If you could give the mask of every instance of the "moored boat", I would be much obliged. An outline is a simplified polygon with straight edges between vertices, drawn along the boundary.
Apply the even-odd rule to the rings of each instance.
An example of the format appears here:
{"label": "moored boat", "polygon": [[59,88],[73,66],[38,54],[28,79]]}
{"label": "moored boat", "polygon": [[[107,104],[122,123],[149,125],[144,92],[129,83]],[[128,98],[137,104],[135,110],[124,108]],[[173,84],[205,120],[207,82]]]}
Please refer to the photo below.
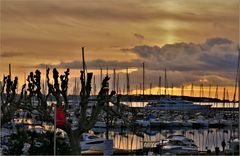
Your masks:
{"label": "moored boat", "polygon": [[105,151],[107,148],[108,152],[109,150],[113,150],[113,140],[109,139],[111,140],[104,139],[106,138],[101,138],[97,136],[87,133],[83,133],[82,136],[83,140],[80,142],[80,146],[82,151],[90,150],[99,151]]}
{"label": "moored boat", "polygon": [[208,109],[212,106],[211,105],[207,105],[193,104],[192,102],[184,100],[178,99],[167,98],[163,98],[158,101],[150,102],[145,106],[146,109],[151,110],[156,110],[173,111],[177,111],[184,110],[182,111],[202,110],[210,110]]}
{"label": "moored boat", "polygon": [[186,138],[185,136],[181,135],[172,135],[168,137],[167,140],[163,141],[162,140],[162,144],[160,144],[161,150],[164,155],[164,153],[175,154],[197,154],[198,152],[198,148],[192,139]]}

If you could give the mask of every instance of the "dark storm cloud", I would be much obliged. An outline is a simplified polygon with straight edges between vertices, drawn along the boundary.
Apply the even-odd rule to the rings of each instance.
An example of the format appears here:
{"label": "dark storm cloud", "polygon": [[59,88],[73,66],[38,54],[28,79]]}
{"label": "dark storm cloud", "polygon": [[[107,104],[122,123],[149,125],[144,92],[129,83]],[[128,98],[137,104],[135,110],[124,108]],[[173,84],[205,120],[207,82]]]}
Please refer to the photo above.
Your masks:
{"label": "dark storm cloud", "polygon": [[[161,47],[157,46],[142,45],[127,49],[121,49],[125,52],[130,52],[136,54],[138,58],[131,61],[120,61],[113,59],[108,61],[99,59],[95,60],[88,61],[87,65],[89,69],[96,69],[109,67],[118,69],[133,68],[141,68],[141,63],[145,61],[146,69],[153,70],[163,70],[166,68],[172,71],[219,71],[217,72],[226,71],[235,71],[237,64],[237,45],[231,41],[227,39],[223,38],[213,38],[208,40],[204,43],[200,44],[190,43],[183,43],[167,44]],[[62,68],[68,68],[79,69],[82,67],[82,63],[79,61],[74,61],[70,62],[62,62],[58,64],[47,66]],[[36,67],[42,68],[46,66],[46,64],[41,64]]]}
{"label": "dark storm cloud", "polygon": [[[131,79],[137,84],[141,83],[141,73],[142,63],[145,62],[146,73],[149,83],[152,82],[155,87],[158,83],[158,78],[161,74],[162,78],[164,74],[164,69],[166,68],[168,72],[169,82],[174,83],[174,85],[179,85],[183,83],[199,83],[204,79],[206,79],[208,83],[217,84],[227,85],[231,85],[234,79],[237,63],[237,44],[227,39],[223,38],[212,38],[201,44],[189,43],[183,43],[167,44],[161,47],[157,46],[142,45],[133,47],[134,48],[122,49],[124,53],[128,52],[133,53],[137,55],[137,59],[130,61],[124,61],[112,60],[108,61],[99,59],[95,60],[87,61],[87,69],[97,69],[101,68],[106,69],[107,67],[110,69],[116,68],[114,69],[138,68],[139,70],[130,74]],[[74,61],[72,62],[62,62],[58,64],[47,65],[51,67],[64,68],[81,69],[83,63],[79,61]],[[36,67],[41,68],[46,67],[46,64],[41,64]],[[122,73],[123,77],[126,74]]]}
{"label": "dark storm cloud", "polygon": [[121,51],[128,52],[133,52],[139,57],[139,61],[146,62],[148,68],[152,70],[162,70],[167,67],[169,70],[184,71],[234,71],[237,65],[237,45],[231,41],[225,38],[211,38],[213,39],[208,39],[205,43],[201,44],[189,43],[181,43],[169,44],[162,46],[164,47],[146,45],[136,46],[132,48],[126,49],[126,48]]}
{"label": "dark storm cloud", "polygon": [[[130,62],[126,61],[119,61],[115,60],[107,61],[99,59],[95,60],[89,61],[86,62],[88,70],[89,69],[93,69],[108,68],[106,67],[113,69],[111,68],[120,69],[125,69],[131,67],[137,67],[141,65],[141,63],[138,63],[138,60],[134,60]],[[72,62],[62,62],[58,64],[41,64],[37,65],[37,68],[46,68],[44,67],[48,66],[52,68],[62,68],[81,69],[82,67],[82,62],[80,61],[74,61]]]}
{"label": "dark storm cloud", "polygon": [[203,54],[198,58],[203,62],[205,62],[205,65],[202,66],[206,68],[204,69],[211,70],[216,70],[233,71],[236,67],[237,65],[236,60],[236,56],[232,54],[225,54],[222,56],[217,56],[205,53]]}
{"label": "dark storm cloud", "polygon": [[230,44],[234,42],[230,40],[225,38],[210,38],[212,39],[207,39],[206,43],[204,44],[211,46],[211,47],[215,45],[228,44]]}

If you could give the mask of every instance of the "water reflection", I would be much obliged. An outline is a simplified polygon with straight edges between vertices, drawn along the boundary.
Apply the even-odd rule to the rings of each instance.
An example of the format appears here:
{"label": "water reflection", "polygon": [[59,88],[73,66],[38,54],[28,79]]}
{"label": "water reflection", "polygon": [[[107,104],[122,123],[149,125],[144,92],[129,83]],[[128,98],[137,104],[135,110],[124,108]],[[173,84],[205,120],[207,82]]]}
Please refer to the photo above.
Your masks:
{"label": "water reflection", "polygon": [[[159,142],[162,140],[166,139],[169,135],[176,134],[180,134],[186,136],[186,137],[194,140],[200,151],[205,151],[207,147],[209,149],[214,150],[215,147],[220,147],[221,150],[221,143],[224,139],[226,142],[226,148],[230,147],[228,142],[230,138],[237,137],[238,135],[238,130],[229,128],[223,129],[211,128],[209,129],[183,129],[173,130],[147,129],[145,133],[144,132],[144,137],[140,137],[134,134],[128,130],[126,129],[112,129],[109,133],[110,138],[114,140],[114,144],[115,148],[132,150],[135,149],[142,149],[143,147],[143,141],[153,141]],[[96,134],[102,137],[105,137],[105,129],[99,129],[93,128],[95,129],[92,129]]]}
{"label": "water reflection", "polygon": [[[238,103],[228,102],[222,103],[224,102],[194,102],[194,104],[208,105],[212,105],[212,107],[217,107],[232,108],[238,108]],[[144,107],[149,103],[147,102],[122,102],[125,104],[131,107]]]}

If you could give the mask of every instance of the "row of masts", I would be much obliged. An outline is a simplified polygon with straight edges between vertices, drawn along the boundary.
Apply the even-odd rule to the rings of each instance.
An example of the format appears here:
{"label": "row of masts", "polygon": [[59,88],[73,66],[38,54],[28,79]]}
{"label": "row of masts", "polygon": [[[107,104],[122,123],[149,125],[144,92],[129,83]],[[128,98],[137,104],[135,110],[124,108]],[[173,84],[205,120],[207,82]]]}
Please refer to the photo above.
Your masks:
{"label": "row of masts", "polygon": [[[145,86],[146,86],[145,79],[145,63],[142,63],[142,83],[136,84],[135,85],[135,89],[131,88],[131,84],[130,79],[129,70],[130,69],[126,68],[126,84],[123,84],[123,88],[121,90],[120,85],[120,76],[118,72],[116,75],[116,71],[117,70],[113,69],[113,76],[112,89],[116,91],[119,94],[134,95],[134,89],[136,95],[145,95],[146,91]],[[164,95],[174,95],[174,84],[172,83],[171,87],[168,87],[167,71],[165,68],[164,73],[164,77],[165,83],[163,88],[162,83],[162,78],[160,75],[158,78],[158,88],[157,95],[162,95],[162,91],[164,88]],[[213,97],[212,94],[212,90],[213,86],[209,84],[208,95],[209,96],[205,95],[206,93],[206,86],[204,90],[204,85],[203,83],[198,87],[200,87],[199,92],[199,97],[203,98],[204,97]],[[74,81],[74,85],[72,91],[73,92],[69,94],[78,95],[79,93],[80,87],[79,78],[75,76]],[[238,62],[237,66],[238,66],[237,72],[234,89],[233,101],[236,101],[238,80],[239,70],[239,54],[238,57]],[[93,89],[92,94],[96,96],[97,92],[96,78],[94,74],[93,81]],[[223,91],[223,97],[222,95],[223,100],[227,100],[229,99],[229,95],[228,91],[224,86]],[[188,96],[194,97],[196,97],[197,96],[194,88],[194,86],[192,82],[190,92]],[[84,55],[84,48],[82,48],[83,59],[84,81],[85,79],[86,67]],[[180,89],[180,96],[187,96],[185,92],[185,86],[181,84]],[[220,86],[216,85],[215,98],[219,99],[219,87]],[[103,79],[103,70],[104,69],[100,68],[100,81],[99,86],[99,88]],[[43,93],[46,93],[47,87],[46,83],[44,80],[42,84]],[[152,89],[153,83],[149,83],[149,90],[148,94],[152,95],[153,94]],[[11,64],[9,64],[9,72],[10,78],[12,75],[11,68]],[[24,74],[24,83],[26,83],[26,74]],[[107,68],[107,76],[108,74],[108,66]],[[171,94],[170,92],[169,90],[171,90]]]}
{"label": "row of masts", "polygon": [[[134,95],[134,91],[130,89],[130,78],[128,70],[128,68],[126,68],[126,88],[124,84],[123,85],[123,89],[120,88],[119,81],[119,74],[116,74],[116,69],[113,69],[113,74],[112,89],[116,91],[117,93],[122,94],[130,95]],[[157,95],[162,95],[163,89],[164,91],[164,95],[174,95],[174,86],[173,82],[170,88],[168,88],[167,73],[165,68],[164,77],[165,75],[165,87],[162,86],[162,78],[160,75],[158,78],[158,88]],[[135,86],[135,95],[144,95],[146,94],[145,89],[145,65],[144,63],[142,64],[143,70],[143,83],[139,83],[141,84]],[[205,95],[207,89],[206,88],[204,92],[204,86],[202,82],[197,90],[199,90],[199,97],[204,98],[202,97],[207,97],[212,98],[212,92],[213,86],[209,84],[208,95],[208,96]],[[79,95],[80,89],[79,77],[74,77],[74,85],[72,88],[72,95]],[[97,94],[97,90],[96,77],[94,74],[93,79],[93,90],[92,94],[95,95]],[[194,88],[195,87],[193,83],[192,82],[190,92],[188,96],[194,97],[197,97],[196,92]],[[225,100],[229,100],[229,95],[228,91],[224,86],[223,90],[223,94],[222,99]],[[185,86],[181,84],[180,89],[180,96],[187,96],[185,92]],[[43,94],[47,94],[47,87],[46,82],[44,79],[42,85]],[[219,87],[217,84],[215,88],[215,96],[214,96],[217,100],[219,97]],[[152,88],[152,83],[149,83],[149,93],[147,94],[153,95]],[[100,82],[102,82],[103,78],[103,71],[101,67],[100,69]],[[236,99],[236,92],[237,78],[236,80],[234,92],[234,98],[233,96],[234,102]],[[9,74],[11,77],[11,64],[9,64]],[[26,75],[24,72],[24,83],[26,83]],[[86,70],[86,66],[84,62],[83,64],[84,70]],[[107,73],[108,75],[108,71],[107,69]]]}
{"label": "row of masts", "polygon": [[[186,86],[182,85],[179,87],[180,91],[180,96],[186,96],[197,97],[197,96],[202,98],[205,97],[213,97],[218,99],[220,90],[218,85],[215,86],[209,85],[207,90],[207,87],[203,83],[198,86],[195,86],[192,82],[190,92],[189,90]],[[119,83],[119,74],[116,74],[116,70],[114,69],[113,68],[113,73],[112,90],[114,90],[118,93],[120,94],[133,95],[143,95],[146,93],[142,86],[146,86],[139,82],[139,85],[135,84],[135,89],[130,89],[130,78],[128,68],[126,70],[126,84],[127,85],[123,84],[123,89],[120,88]],[[177,87],[175,88],[173,82],[170,88],[167,88],[168,84],[166,80],[165,82],[165,86],[167,87],[162,87],[161,76],[159,76],[158,89],[157,93],[155,93],[155,95],[174,95],[174,91]],[[74,85],[72,94],[74,95],[78,95],[80,89],[79,84],[79,78],[75,77],[74,80]],[[95,95],[97,94],[97,89],[96,78],[94,75],[93,80],[93,90],[92,94]],[[223,99],[228,100],[229,98],[229,94],[228,90],[224,87],[223,88]],[[153,95],[152,88],[153,84],[149,82],[149,90],[148,94]],[[102,79],[103,75],[100,75],[100,82]],[[165,78],[167,81],[167,76],[165,73]],[[212,96],[213,91],[215,94],[215,96]],[[100,69],[100,73],[102,73],[102,69]],[[199,90],[199,93],[195,92]],[[189,94],[186,93],[188,90]],[[213,90],[215,88],[215,91]],[[164,94],[163,92],[164,89]]]}

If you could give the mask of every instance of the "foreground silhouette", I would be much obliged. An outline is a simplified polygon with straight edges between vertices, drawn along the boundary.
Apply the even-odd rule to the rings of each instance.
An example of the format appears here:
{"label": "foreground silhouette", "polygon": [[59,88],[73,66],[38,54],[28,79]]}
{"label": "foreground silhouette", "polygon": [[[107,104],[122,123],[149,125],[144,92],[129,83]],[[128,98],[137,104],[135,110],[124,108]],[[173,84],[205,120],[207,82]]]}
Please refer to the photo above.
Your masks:
{"label": "foreground silhouette", "polygon": [[[4,76],[3,81],[3,85],[1,91],[1,112],[1,127],[5,124],[9,122],[13,119],[15,112],[19,109],[28,111],[33,114],[37,111],[40,115],[41,121],[49,121],[53,122],[53,119],[50,115],[54,109],[53,110],[54,105],[48,105],[47,103],[50,97],[54,97],[56,101],[56,106],[62,108],[65,113],[69,110],[67,91],[70,71],[68,68],[64,73],[65,74],[59,76],[59,72],[55,67],[53,70],[53,85],[50,81],[49,74],[50,70],[49,67],[46,71],[46,79],[48,91],[47,94],[43,94],[41,86],[41,72],[37,69],[34,74],[32,71],[27,78],[27,83],[22,86],[21,92],[19,96],[16,93],[18,82],[17,76],[13,81],[10,76]],[[110,77],[106,76],[102,81],[101,88],[97,96],[97,102],[93,108],[91,116],[87,116],[88,100],[90,98],[91,88],[92,90],[91,84],[93,73],[87,73],[86,78],[84,71],[81,71],[80,79],[81,81],[80,103],[76,111],[78,123],[77,129],[73,130],[70,123],[66,120],[64,125],[61,127],[67,134],[70,142],[71,150],[69,154],[74,155],[79,155],[81,151],[79,145],[81,134],[88,131],[93,128],[98,119],[99,114],[103,111],[107,112],[111,118],[121,118],[125,123],[128,127],[132,128],[131,122],[120,113],[124,110],[126,111],[125,107],[119,103],[119,97],[115,98],[117,101],[112,100],[112,98],[115,94],[115,91],[111,91],[110,95],[109,92],[108,82]],[[111,102],[117,107],[113,108],[109,107],[105,104]],[[32,102],[32,98],[37,97],[37,104]]]}

